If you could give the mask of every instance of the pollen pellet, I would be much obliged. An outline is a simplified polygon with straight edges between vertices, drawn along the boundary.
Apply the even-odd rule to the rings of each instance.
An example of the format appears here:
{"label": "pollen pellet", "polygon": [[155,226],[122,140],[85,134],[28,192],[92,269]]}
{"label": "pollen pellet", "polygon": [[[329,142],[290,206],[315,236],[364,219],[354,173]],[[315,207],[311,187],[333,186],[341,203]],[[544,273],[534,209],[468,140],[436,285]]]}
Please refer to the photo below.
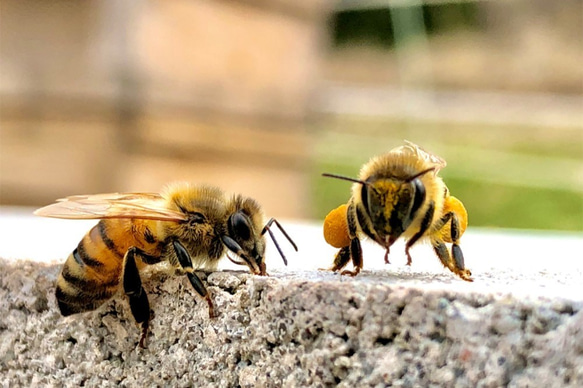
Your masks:
{"label": "pollen pellet", "polygon": [[347,205],[344,204],[329,212],[324,221],[324,225],[323,229],[324,237],[327,243],[336,248],[340,248],[350,245],[350,239],[348,234],[347,219]]}
{"label": "pollen pellet", "polygon": [[[450,196],[445,199],[443,213],[446,214],[452,212],[457,216],[459,224],[459,228],[460,236],[464,233],[467,227],[468,223],[468,217],[467,212],[464,206],[460,200],[453,196]],[[441,229],[440,233],[441,237],[445,242],[452,243],[450,222],[449,222]]]}

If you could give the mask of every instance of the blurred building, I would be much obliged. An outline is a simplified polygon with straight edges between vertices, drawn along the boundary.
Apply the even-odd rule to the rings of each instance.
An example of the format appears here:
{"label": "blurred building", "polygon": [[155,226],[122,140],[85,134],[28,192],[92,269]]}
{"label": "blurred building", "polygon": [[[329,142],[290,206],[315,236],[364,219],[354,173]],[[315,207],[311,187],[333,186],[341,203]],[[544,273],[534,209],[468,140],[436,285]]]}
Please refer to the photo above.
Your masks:
{"label": "blurred building", "polygon": [[43,204],[65,195],[114,191],[157,191],[166,183],[177,179],[218,185],[228,191],[242,192],[258,199],[269,213],[300,218],[306,215],[308,162],[306,120],[324,27],[325,1],[195,1],[60,1],[6,0],[1,3],[1,42],[0,95],[2,99],[0,153],[0,204]]}

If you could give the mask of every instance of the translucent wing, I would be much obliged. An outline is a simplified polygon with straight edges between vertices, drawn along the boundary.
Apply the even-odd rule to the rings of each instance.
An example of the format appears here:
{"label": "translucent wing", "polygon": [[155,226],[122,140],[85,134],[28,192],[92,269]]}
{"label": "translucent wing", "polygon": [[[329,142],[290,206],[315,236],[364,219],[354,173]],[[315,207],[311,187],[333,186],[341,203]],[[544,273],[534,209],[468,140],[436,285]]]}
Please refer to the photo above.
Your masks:
{"label": "translucent wing", "polygon": [[395,151],[400,152],[408,153],[412,153],[416,155],[416,157],[424,160],[430,164],[430,166],[435,167],[434,174],[437,174],[438,171],[446,167],[447,164],[445,160],[438,156],[432,153],[425,150],[419,146],[409,141],[405,140],[406,145],[396,148]]}
{"label": "translucent wing", "polygon": [[88,219],[121,218],[146,219],[166,221],[182,221],[187,219],[185,214],[179,211],[168,209],[167,202],[160,194],[152,193],[112,193],[108,194],[84,195],[72,196],[60,199],[55,203],[39,209],[34,212],[35,215],[47,217],[70,219]]}

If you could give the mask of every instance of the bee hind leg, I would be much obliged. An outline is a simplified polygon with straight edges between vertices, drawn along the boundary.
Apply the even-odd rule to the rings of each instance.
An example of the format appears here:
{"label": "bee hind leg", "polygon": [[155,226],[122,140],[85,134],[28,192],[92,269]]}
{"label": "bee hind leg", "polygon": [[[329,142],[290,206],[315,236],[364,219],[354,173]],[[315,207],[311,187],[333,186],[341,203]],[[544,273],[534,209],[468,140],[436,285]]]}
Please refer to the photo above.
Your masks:
{"label": "bee hind leg", "polygon": [[344,268],[348,263],[350,259],[350,248],[351,247],[347,246],[346,247],[342,247],[335,256],[333,264],[331,268],[319,268],[319,270],[336,272]]}
{"label": "bee hind leg", "polygon": [[216,316],[213,303],[209,293],[203,283],[201,279],[195,274],[193,269],[192,260],[188,252],[184,246],[179,242],[175,240],[173,242],[173,246],[177,255],[180,264],[184,270],[191,284],[197,293],[204,298],[207,302],[209,310],[209,318],[215,318]]}
{"label": "bee hind leg", "polygon": [[342,271],[340,275],[346,275],[355,276],[359,273],[363,266],[362,253],[360,242],[356,237],[355,239],[351,240],[351,244],[348,246],[342,247],[335,256],[334,261],[332,267],[328,269],[320,268],[320,270],[329,270],[335,272],[337,272],[345,268],[349,261],[352,259],[354,269],[353,271],[347,270]]}
{"label": "bee hind leg", "polygon": [[356,276],[361,270],[363,266],[363,261],[362,250],[360,242],[358,238],[352,238],[350,246],[350,255],[354,268],[352,271],[348,270],[341,271],[341,275]]}
{"label": "bee hind leg", "polygon": [[350,257],[352,261],[354,269],[352,271],[348,270],[341,271],[341,275],[356,276],[360,272],[363,267],[363,257],[361,245],[359,238],[357,236],[357,213],[356,209],[351,202],[347,211],[347,220],[348,234],[351,239],[350,241],[349,250]]}
{"label": "bee hind leg", "polygon": [[453,243],[452,248],[452,255],[457,269],[468,271],[467,272],[471,275],[468,270],[465,269],[465,264],[463,254],[461,249],[459,245],[459,240],[461,236],[461,231],[459,222],[458,218],[456,214],[452,213],[451,222],[451,239]]}
{"label": "bee hind leg", "polygon": [[128,296],[132,314],[137,323],[140,324],[142,331],[139,345],[141,348],[145,348],[145,342],[149,331],[150,311],[150,307],[147,294],[143,288],[139,272],[136,264],[135,257],[139,252],[138,248],[132,247],[127,252],[124,260],[123,271],[123,286],[125,294]]}
{"label": "bee hind leg", "polygon": [[464,280],[472,282],[473,280],[471,277],[471,272],[464,268],[463,261],[463,255],[461,249],[457,243],[452,246],[452,254],[451,256],[444,242],[440,240],[436,239],[432,239],[431,243],[433,247],[435,252],[440,260],[444,266]]}

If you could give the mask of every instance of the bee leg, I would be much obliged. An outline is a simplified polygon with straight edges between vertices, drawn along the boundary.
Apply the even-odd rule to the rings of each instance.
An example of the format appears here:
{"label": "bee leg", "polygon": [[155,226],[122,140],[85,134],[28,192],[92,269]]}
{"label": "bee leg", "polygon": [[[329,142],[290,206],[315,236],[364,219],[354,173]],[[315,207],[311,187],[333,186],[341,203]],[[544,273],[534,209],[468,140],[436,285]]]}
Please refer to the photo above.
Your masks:
{"label": "bee leg", "polygon": [[419,231],[408,240],[406,244],[405,250],[407,257],[407,264],[409,267],[412,263],[412,259],[409,251],[412,246],[426,233],[430,226],[434,215],[435,207],[433,202],[431,202],[427,211],[422,219]]}
{"label": "bee leg", "polygon": [[356,276],[361,270],[363,266],[362,248],[360,242],[358,238],[352,238],[350,246],[350,257],[352,258],[352,262],[354,267],[354,271],[346,270],[342,271],[341,274],[342,275]]}
{"label": "bee leg", "polygon": [[[253,260],[247,256],[240,245],[232,238],[225,235],[221,237],[221,240],[227,249],[231,251],[237,255],[242,259],[243,259],[248,266],[251,272],[257,275],[266,276],[265,269],[262,270],[256,261],[257,260]],[[287,260],[284,260],[284,262],[287,266]]]}
{"label": "bee leg", "polygon": [[190,268],[184,270],[188,272],[186,274],[191,284],[197,293],[201,296],[207,301],[209,312],[209,318],[216,318],[216,314],[214,309],[214,305],[211,298],[209,293],[199,277],[193,272],[188,271],[194,271]]}
{"label": "bee leg", "polygon": [[447,212],[438,222],[435,228],[436,231],[441,230],[449,221],[450,225],[450,239],[445,239],[453,243],[451,251],[451,255],[453,258],[453,262],[450,257],[448,261],[451,265],[446,265],[451,271],[455,273],[463,279],[468,281],[472,281],[471,276],[471,271],[467,270],[465,267],[464,257],[460,246],[459,245],[459,240],[461,236],[461,230],[458,217],[455,212]]}
{"label": "bee leg", "polygon": [[138,251],[140,259],[146,264],[151,265],[159,263],[162,261],[162,257],[160,256],[158,257],[149,255],[145,253],[139,252]]}
{"label": "bee leg", "polygon": [[[461,250],[457,244],[453,245],[458,248],[452,248],[452,252],[454,256],[453,260],[444,242],[440,240],[433,238],[431,242],[435,252],[440,260],[444,266],[464,280],[472,282],[473,280],[471,277],[471,272],[466,269],[458,267],[456,261],[459,260],[459,255],[456,259],[456,254],[461,254]],[[461,259],[463,262],[463,255]],[[457,249],[458,253],[455,253]]]}
{"label": "bee leg", "polygon": [[209,310],[209,318],[215,318],[216,316],[214,309],[214,305],[211,298],[209,293],[200,278],[195,274],[193,269],[191,257],[186,249],[181,243],[174,239],[173,244],[179,262],[186,274],[191,284],[197,293],[201,296],[207,301]]}
{"label": "bee leg", "polygon": [[388,257],[390,252],[390,247],[387,246],[385,252],[384,259],[384,263],[386,264],[390,264],[390,261]]}
{"label": "bee leg", "polygon": [[141,348],[145,348],[145,341],[148,333],[150,317],[150,307],[147,294],[143,288],[139,272],[136,264],[135,257],[139,252],[137,247],[131,247],[127,252],[124,260],[123,271],[123,286],[125,294],[128,296],[132,314],[137,323],[141,325],[142,332],[139,344]]}
{"label": "bee leg", "polygon": [[[456,268],[461,272],[467,274],[467,277],[471,276],[471,272],[465,268],[464,257],[460,246],[459,245],[459,240],[461,236],[460,229],[459,221],[457,215],[454,213],[450,213],[452,214],[451,223],[451,238],[453,243],[452,248],[452,254]],[[462,276],[466,281],[467,280]]]}
{"label": "bee leg", "polygon": [[357,218],[357,211],[352,201],[351,201],[348,207],[347,212],[347,218],[348,234],[351,239],[349,248],[350,250],[350,257],[351,257],[354,269],[353,271],[347,270],[342,271],[341,274],[342,275],[356,276],[361,270],[363,266],[362,248],[359,240],[357,236],[357,227],[358,223]]}
{"label": "bee leg", "polygon": [[335,272],[336,272],[342,269],[347,265],[349,260],[350,260],[350,248],[351,247],[347,246],[341,248],[336,255],[334,259],[333,265],[332,267],[328,269],[324,268],[320,268],[320,270],[329,270]]}

